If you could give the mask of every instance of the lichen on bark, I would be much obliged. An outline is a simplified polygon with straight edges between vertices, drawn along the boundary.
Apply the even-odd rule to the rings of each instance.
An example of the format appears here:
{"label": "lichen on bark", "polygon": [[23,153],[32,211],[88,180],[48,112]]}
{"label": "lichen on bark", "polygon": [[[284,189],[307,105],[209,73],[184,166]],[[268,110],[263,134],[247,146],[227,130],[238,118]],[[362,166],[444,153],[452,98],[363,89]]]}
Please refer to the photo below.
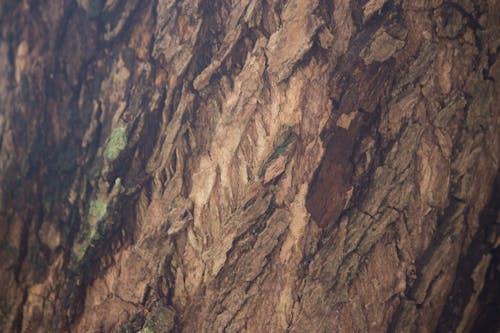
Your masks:
{"label": "lichen on bark", "polygon": [[0,105],[0,294],[0,330],[7,332],[67,331],[176,332],[248,331],[255,332],[400,332],[495,328],[492,293],[498,293],[499,205],[500,117],[499,4],[492,0],[346,1],[302,0],[185,1],[57,0],[0,3]]}

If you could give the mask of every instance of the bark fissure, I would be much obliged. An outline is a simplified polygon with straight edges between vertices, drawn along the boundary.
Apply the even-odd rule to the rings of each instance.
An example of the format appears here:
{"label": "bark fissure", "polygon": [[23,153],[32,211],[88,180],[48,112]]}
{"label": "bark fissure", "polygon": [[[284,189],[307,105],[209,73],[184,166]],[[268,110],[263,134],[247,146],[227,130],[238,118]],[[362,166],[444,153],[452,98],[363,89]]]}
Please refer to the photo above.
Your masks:
{"label": "bark fissure", "polygon": [[484,331],[498,329],[495,280],[498,276],[498,207],[500,61],[499,6],[495,0],[343,1],[303,0],[184,1],[56,0],[45,3],[34,1],[0,3],[0,95],[0,293],[0,331],[73,331],[166,332],[170,331],[287,332]]}

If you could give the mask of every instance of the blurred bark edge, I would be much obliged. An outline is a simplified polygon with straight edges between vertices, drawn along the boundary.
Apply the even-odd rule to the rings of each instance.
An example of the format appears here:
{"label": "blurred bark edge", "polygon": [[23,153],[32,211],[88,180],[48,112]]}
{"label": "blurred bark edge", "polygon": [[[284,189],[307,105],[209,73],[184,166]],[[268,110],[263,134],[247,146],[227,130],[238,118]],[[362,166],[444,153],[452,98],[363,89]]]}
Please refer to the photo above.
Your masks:
{"label": "blurred bark edge", "polygon": [[213,0],[21,0],[3,0],[0,9],[0,332],[499,332],[500,271],[500,59],[500,2],[495,0]]}

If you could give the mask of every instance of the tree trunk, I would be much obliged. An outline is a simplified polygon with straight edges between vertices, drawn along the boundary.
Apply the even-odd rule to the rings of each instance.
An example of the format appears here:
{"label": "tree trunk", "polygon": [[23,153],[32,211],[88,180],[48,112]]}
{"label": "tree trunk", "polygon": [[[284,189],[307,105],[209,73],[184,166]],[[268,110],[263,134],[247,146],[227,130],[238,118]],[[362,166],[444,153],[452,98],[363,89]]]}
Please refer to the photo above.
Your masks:
{"label": "tree trunk", "polygon": [[495,332],[499,330],[500,218],[500,59],[500,2],[493,0],[240,0],[157,0],[21,0],[0,1],[0,332],[409,332]]}

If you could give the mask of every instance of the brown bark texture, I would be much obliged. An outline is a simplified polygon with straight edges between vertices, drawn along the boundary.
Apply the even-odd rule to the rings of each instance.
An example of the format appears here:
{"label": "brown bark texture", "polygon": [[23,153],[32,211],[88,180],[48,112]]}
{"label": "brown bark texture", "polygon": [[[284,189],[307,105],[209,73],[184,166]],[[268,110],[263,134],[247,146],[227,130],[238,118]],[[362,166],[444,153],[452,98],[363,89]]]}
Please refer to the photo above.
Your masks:
{"label": "brown bark texture", "polygon": [[496,0],[76,0],[2,0],[0,10],[0,332],[496,332],[499,328],[500,224],[500,59],[500,2]]}

